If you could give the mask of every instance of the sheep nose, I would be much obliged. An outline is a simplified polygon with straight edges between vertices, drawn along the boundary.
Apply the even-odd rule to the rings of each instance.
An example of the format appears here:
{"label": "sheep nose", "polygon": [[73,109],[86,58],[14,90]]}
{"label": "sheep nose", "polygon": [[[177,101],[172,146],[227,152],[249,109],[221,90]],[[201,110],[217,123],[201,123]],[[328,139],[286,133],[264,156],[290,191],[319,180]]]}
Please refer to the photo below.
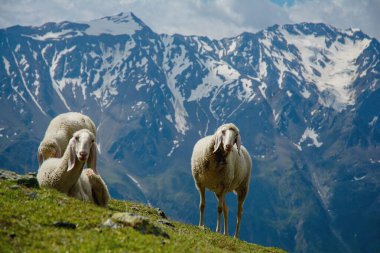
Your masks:
{"label": "sheep nose", "polygon": [[87,152],[83,151],[79,152],[79,155],[82,157],[86,157],[87,156]]}
{"label": "sheep nose", "polygon": [[226,149],[229,150],[233,147],[232,146],[231,144],[226,144]]}

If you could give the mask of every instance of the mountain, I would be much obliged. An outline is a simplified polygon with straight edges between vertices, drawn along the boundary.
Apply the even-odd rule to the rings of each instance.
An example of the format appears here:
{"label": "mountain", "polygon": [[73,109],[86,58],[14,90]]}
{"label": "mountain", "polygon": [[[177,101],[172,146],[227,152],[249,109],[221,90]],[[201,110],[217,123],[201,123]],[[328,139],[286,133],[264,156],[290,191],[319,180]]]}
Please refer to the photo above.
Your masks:
{"label": "mountain", "polygon": [[[153,31],[132,13],[120,14],[84,23],[48,23],[39,27],[15,26],[0,30],[0,86],[0,163],[2,167],[11,168],[18,172],[37,171],[36,151],[49,121],[57,114],[68,111],[78,111],[89,115],[98,126],[99,170],[108,184],[113,197],[150,203],[163,209],[171,217],[193,224],[198,224],[198,195],[190,172],[190,159],[193,146],[199,138],[213,133],[220,124],[233,121],[240,129],[243,145],[249,150],[254,162],[250,190],[245,204],[241,232],[241,239],[264,245],[280,247],[292,252],[380,252],[380,155],[379,151],[380,137],[380,43],[357,29],[341,30],[325,24],[305,23],[270,27],[256,33],[243,33],[235,37],[215,40],[206,37],[158,34]],[[215,229],[217,208],[213,194],[207,192],[206,197],[205,225]],[[236,198],[231,193],[227,198],[231,218],[236,216]],[[234,227],[234,219],[230,219],[231,235]]]}

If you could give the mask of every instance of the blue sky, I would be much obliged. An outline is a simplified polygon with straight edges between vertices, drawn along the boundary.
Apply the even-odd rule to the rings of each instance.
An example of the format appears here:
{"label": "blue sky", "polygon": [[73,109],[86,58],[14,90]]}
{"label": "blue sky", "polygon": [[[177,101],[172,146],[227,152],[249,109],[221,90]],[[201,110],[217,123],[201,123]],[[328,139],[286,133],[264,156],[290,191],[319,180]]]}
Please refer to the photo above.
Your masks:
{"label": "blue sky", "polygon": [[295,0],[271,0],[272,2],[278,5],[282,6],[286,4],[289,6],[292,6],[294,4]]}
{"label": "blue sky", "polygon": [[188,35],[205,35],[216,39],[235,36],[245,31],[254,32],[276,24],[281,24],[305,22],[323,22],[339,28],[359,28],[371,36],[380,40],[380,0],[106,0],[1,0],[0,9],[0,27],[7,27],[18,24],[25,25],[40,25],[51,20],[57,22],[67,20],[79,22],[91,20],[123,12],[132,11],[157,33],[178,33]]}

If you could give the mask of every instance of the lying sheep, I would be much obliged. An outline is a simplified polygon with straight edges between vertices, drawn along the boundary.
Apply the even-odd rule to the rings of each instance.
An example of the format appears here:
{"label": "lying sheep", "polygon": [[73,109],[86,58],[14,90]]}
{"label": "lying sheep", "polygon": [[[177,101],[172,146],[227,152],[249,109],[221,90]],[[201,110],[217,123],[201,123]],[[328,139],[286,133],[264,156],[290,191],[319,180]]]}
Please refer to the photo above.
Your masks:
{"label": "lying sheep", "polygon": [[107,204],[109,197],[108,190],[102,179],[91,170],[92,169],[83,170],[84,165],[88,159],[91,153],[96,152],[95,136],[92,132],[86,129],[82,129],[74,133],[72,138],[69,141],[68,147],[61,158],[50,158],[44,161],[40,167],[37,174],[37,179],[41,187],[47,187],[54,188],[64,193],[82,200],[88,200],[103,206]]}
{"label": "lying sheep", "polygon": [[220,233],[221,229],[220,218],[223,210],[224,219],[224,234],[228,236],[228,211],[225,199],[225,194],[232,191],[237,194],[238,200],[237,222],[235,236],[237,239],[239,235],[242,212],[242,207],[248,191],[251,173],[251,158],[245,147],[241,145],[241,140],[238,128],[233,123],[223,125],[218,128],[214,135],[205,137],[201,139],[195,144],[191,160],[192,174],[197,188],[200,194],[200,219],[199,226],[204,227],[205,189],[206,188],[214,192],[218,202],[218,214],[216,231]]}
{"label": "lying sheep", "polygon": [[[57,116],[51,121],[47,129],[38,149],[38,156],[39,166],[41,166],[42,162],[47,159],[52,157],[59,158],[62,156],[65,151],[70,139],[77,130],[83,129],[87,129],[92,132],[96,139],[96,128],[94,122],[87,116],[80,113],[74,112],[67,112],[69,113],[64,113]],[[88,167],[92,168],[96,173],[96,152],[91,154],[88,160]]]}

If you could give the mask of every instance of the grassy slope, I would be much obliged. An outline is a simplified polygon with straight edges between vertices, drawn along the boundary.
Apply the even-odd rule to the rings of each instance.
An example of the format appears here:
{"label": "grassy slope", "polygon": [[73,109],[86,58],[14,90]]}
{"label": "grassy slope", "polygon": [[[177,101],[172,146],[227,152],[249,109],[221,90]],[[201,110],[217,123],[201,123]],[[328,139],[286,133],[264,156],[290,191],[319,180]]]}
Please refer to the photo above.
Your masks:
{"label": "grassy slope", "polygon": [[[89,203],[85,203],[50,189],[43,189],[29,188],[22,186],[15,186],[14,182],[0,180],[0,252],[283,252],[282,250],[264,247],[248,243],[206,230],[202,230],[197,227],[173,221],[169,221],[174,227],[157,222],[161,218],[156,209],[143,205],[129,202],[112,200],[107,208],[102,208]],[[145,216],[155,225],[159,227],[168,234],[170,238],[141,233],[130,227],[113,229],[104,227],[100,225],[116,212],[127,212]],[[76,229],[60,228],[52,224],[57,221],[63,221],[73,223],[77,225]]]}

